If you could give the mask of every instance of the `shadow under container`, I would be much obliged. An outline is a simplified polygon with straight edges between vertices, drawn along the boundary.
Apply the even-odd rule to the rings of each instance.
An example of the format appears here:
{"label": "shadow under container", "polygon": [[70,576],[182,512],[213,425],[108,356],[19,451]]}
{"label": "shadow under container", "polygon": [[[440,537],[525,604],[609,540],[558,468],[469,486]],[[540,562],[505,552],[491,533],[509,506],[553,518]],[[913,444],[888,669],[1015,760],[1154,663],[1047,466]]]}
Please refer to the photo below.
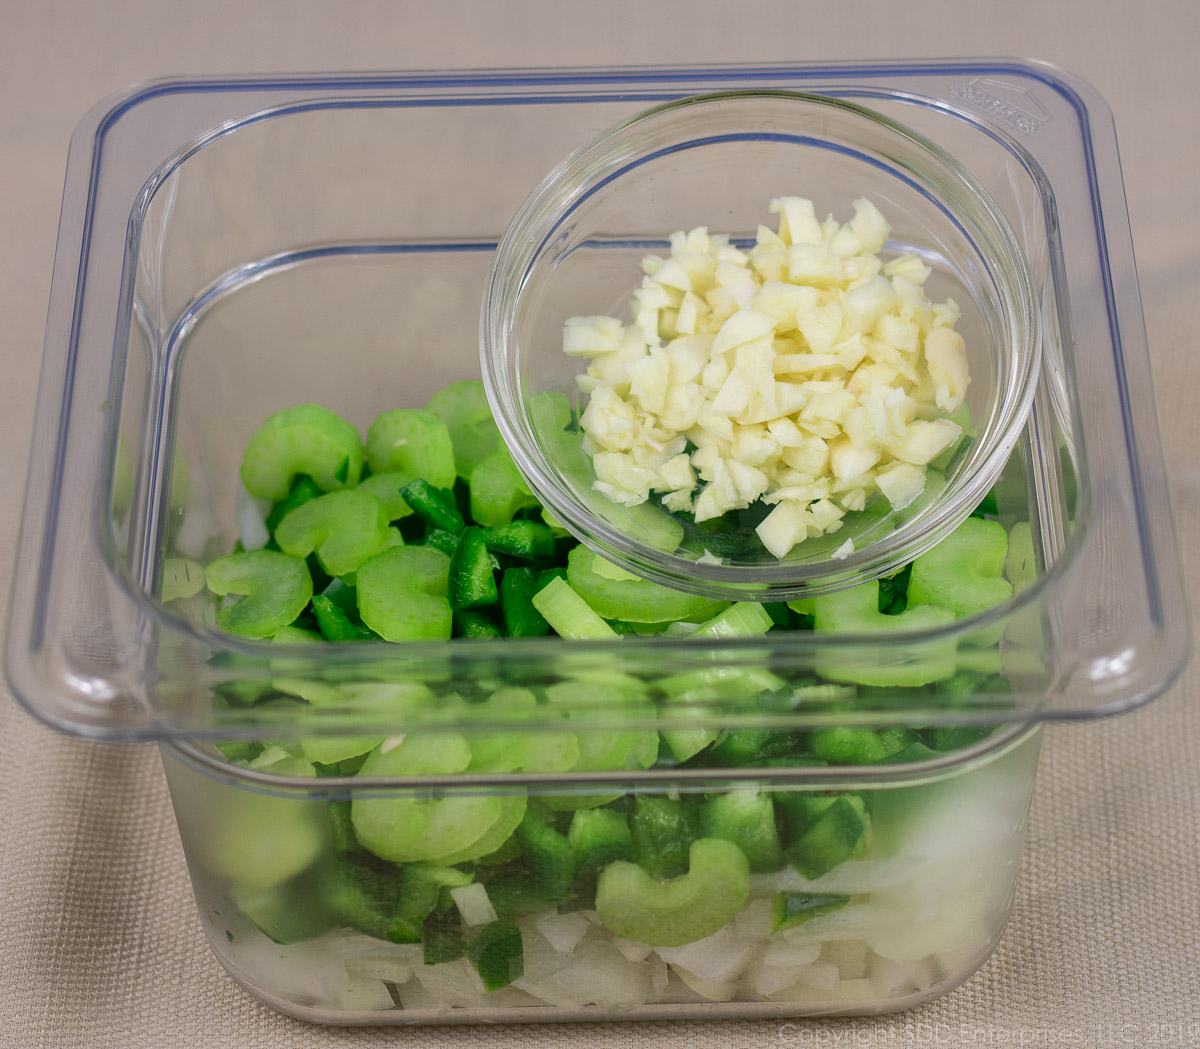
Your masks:
{"label": "shadow under container", "polygon": [[[1166,689],[1186,659],[1188,632],[1113,133],[1103,101],[1072,77],[1032,62],[775,66],[165,82],[136,90],[88,116],[72,143],[27,496],[5,662],[12,690],[38,718],[87,738],[159,741],[203,923],[216,955],[241,986],[280,1011],[320,1022],[356,1024],[871,1013],[913,1007],[961,984],[995,949],[1011,908],[1043,723],[1126,711]],[[912,128],[954,156],[992,197],[1020,243],[1042,317],[1041,374],[1026,425],[995,485],[988,513],[1007,529],[1013,598],[988,612],[937,630],[864,636],[788,631],[697,646],[683,638],[281,646],[223,636],[194,568],[231,550],[239,537],[238,462],[250,432],[272,410],[319,401],[364,428],[383,410],[421,406],[445,383],[479,377],[477,311],[494,248],[527,192],[562,157],[604,128],[653,104],[703,92],[753,87],[804,91],[857,102]],[[409,843],[390,860],[361,847],[380,822]],[[367,750],[403,755],[387,776],[356,772]],[[894,684],[931,660],[948,669],[922,684]]]}

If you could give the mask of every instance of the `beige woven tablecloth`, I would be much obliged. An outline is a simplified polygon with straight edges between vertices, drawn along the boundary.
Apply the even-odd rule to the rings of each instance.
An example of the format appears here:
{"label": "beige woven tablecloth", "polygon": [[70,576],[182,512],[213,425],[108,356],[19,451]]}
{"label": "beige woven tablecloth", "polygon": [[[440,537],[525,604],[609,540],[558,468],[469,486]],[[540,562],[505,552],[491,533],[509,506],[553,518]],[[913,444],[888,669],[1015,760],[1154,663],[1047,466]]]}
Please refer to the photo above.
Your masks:
{"label": "beige woven tablecloth", "polygon": [[[273,1014],[227,980],[204,943],[155,752],[150,746],[97,746],[57,735],[35,723],[4,696],[0,718],[0,1047],[84,1047],[412,1045],[581,1046],[1200,1046],[1200,713],[1195,705],[1200,663],[1171,693],[1140,712],[1102,723],[1055,727],[1048,734],[1016,908],[1003,944],[988,965],[962,988],[935,1004],[897,1017],[804,1023],[750,1022],[351,1030],[317,1028]],[[1094,82],[1115,111],[1189,584],[1200,584],[1200,409],[1197,405],[1200,301],[1200,113],[1196,84],[1200,7],[1192,0],[1008,0],[998,3],[849,0],[846,4],[747,0],[471,2],[467,0],[286,2],[282,0],[108,0],[0,0],[0,427],[7,450],[0,473],[0,593],[8,591],[69,130],[86,109],[111,92],[149,77],[182,73],[770,60],[1004,54],[1044,57]]]}

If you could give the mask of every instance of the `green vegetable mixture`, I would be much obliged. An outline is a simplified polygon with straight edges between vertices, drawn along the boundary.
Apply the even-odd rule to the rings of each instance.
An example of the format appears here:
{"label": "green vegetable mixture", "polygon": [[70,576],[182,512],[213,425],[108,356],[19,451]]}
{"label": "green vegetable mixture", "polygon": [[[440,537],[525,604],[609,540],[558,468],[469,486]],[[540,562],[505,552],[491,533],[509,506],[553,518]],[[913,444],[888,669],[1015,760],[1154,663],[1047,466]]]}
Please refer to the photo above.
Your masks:
{"label": "green vegetable mixture", "polygon": [[[364,443],[355,427],[322,406],[302,405],[274,413],[250,437],[240,480],[251,495],[271,502],[265,547],[220,557],[204,569],[221,629],[246,637],[319,643],[521,638],[554,635],[576,640],[658,635],[704,640],[790,631],[873,633],[944,625],[1004,601],[1013,590],[1003,573],[1009,538],[1000,523],[980,513],[898,575],[826,596],[783,604],[732,603],[675,591],[627,574],[570,537],[534,500],[498,436],[480,383],[461,381],[437,393],[425,409],[390,410],[370,426]],[[522,975],[521,917],[540,910],[591,910],[612,934],[658,947],[682,946],[716,932],[738,915],[751,895],[752,876],[790,866],[810,880],[868,852],[873,810],[867,793],[745,789],[706,794],[368,796],[326,803],[328,828],[304,858],[225,857],[224,872],[237,907],[277,943],[297,942],[343,926],[394,943],[420,943],[429,964],[467,956],[489,991]],[[700,668],[650,682],[619,672],[535,688],[506,687],[482,696],[436,695],[423,683],[392,688],[395,710],[487,703],[488,713],[513,720],[513,731],[468,737],[454,731],[219,744],[226,758],[259,769],[305,776],[545,772],[866,764],[922,760],[981,739],[983,729],[838,727],[809,730],[691,727],[571,732],[570,710],[617,701],[625,710],[722,698],[749,699],[784,685],[769,669]],[[831,656],[798,692],[921,686],[967,694],[984,680],[986,661],[962,662],[952,641],[900,666],[849,665]],[[847,905],[849,895],[775,891],[770,902],[775,929],[786,928]],[[225,691],[222,702],[241,705],[321,700],[317,693],[265,687]],[[521,732],[521,717],[557,706],[564,710],[563,731]],[[539,409],[570,438],[578,432],[568,407],[546,400]]]}

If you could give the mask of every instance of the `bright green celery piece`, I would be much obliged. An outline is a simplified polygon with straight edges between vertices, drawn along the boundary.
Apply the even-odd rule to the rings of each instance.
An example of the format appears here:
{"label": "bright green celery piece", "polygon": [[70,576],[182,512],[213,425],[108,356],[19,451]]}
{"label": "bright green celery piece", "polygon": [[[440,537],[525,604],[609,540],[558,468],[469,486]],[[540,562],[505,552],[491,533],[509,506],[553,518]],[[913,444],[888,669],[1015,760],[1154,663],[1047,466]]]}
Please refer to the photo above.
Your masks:
{"label": "bright green celery piece", "polygon": [[284,552],[300,558],[315,552],[323,568],[332,576],[342,576],[355,571],[362,563],[380,551],[388,533],[388,520],[382,504],[376,497],[359,489],[349,489],[323,495],[307,501],[286,515],[275,529],[275,540]]}
{"label": "bright green celery piece", "polygon": [[255,497],[277,501],[288,496],[294,479],[299,475],[308,475],[324,493],[353,486],[358,482],[363,463],[363,447],[358,431],[353,425],[330,410],[315,404],[302,404],[273,413],[251,435],[241,462],[240,476],[248,492]]}
{"label": "bright green celery piece", "polygon": [[476,860],[496,852],[509,840],[524,817],[528,800],[522,794],[506,794],[498,797],[499,811],[495,822],[477,839],[455,851],[447,853],[438,858],[438,862],[445,864],[456,864]]}
{"label": "bright green celery piece", "polygon": [[[814,599],[814,632],[830,634],[882,634],[943,627],[954,621],[953,612],[933,605],[910,605],[904,613],[889,616],[878,611],[878,581],[871,581],[832,594],[822,595]],[[914,687],[951,677],[955,672],[955,642],[952,638],[923,642],[919,649],[910,651],[888,664],[874,665],[860,658],[836,662],[825,659],[817,667],[818,672],[830,680],[884,687]]]}
{"label": "bright green celery piece", "polygon": [[448,639],[451,635],[453,620],[450,603],[446,597],[450,558],[433,547],[413,547],[403,546],[385,550],[364,562],[356,573],[358,607],[362,622],[386,640],[399,641]]}
{"label": "bright green celery piece", "polygon": [[[502,798],[494,795],[472,796],[456,795],[430,800],[418,797],[394,796],[382,797],[356,797],[351,804],[351,820],[359,842],[374,855],[397,864],[428,860],[447,865],[486,855],[501,843],[490,847],[489,833],[505,814]],[[392,749],[374,749],[360,768],[359,776],[401,776],[446,775],[464,771],[471,762],[471,748],[463,736],[452,733],[408,735]],[[524,799],[518,799],[523,816]],[[520,822],[520,814],[508,833]]]}
{"label": "bright green celery piece", "polygon": [[373,474],[403,472],[414,478],[423,479],[435,487],[448,489],[453,486],[456,475],[451,437],[445,423],[434,413],[423,409],[397,409],[378,416],[368,429],[366,445],[366,458]]}
{"label": "bright green celery piece", "polygon": [[217,610],[217,621],[223,630],[246,637],[259,638],[270,637],[289,625],[305,608],[312,596],[312,580],[304,561],[284,553],[266,550],[257,550],[229,555],[212,562],[205,570],[205,580],[209,590],[222,597],[229,594],[244,595],[237,603]]}
{"label": "bright green celery piece", "polygon": [[[492,729],[472,740],[472,762],[469,771],[490,772],[508,772],[522,770],[544,772],[563,772],[575,768],[580,756],[579,741],[573,732],[544,729],[507,731],[500,729]],[[469,710],[483,721],[491,719],[514,722],[518,727],[523,722],[555,716],[544,707],[540,709],[534,694],[527,689],[509,688],[496,691],[484,704],[473,706]]]}
{"label": "bright green celery piece", "polygon": [[199,562],[188,558],[168,557],[163,559],[160,586],[161,600],[166,603],[191,597],[205,588],[205,567]]}
{"label": "bright green celery piece", "polygon": [[471,516],[480,525],[494,527],[508,524],[519,510],[539,505],[517,469],[506,447],[500,444],[472,469],[469,479]]}
{"label": "bright green celery piece", "polygon": [[772,625],[772,619],[761,604],[750,602],[740,602],[730,606],[701,625],[694,631],[686,636],[690,639],[719,639],[762,635],[769,631]]}
{"label": "bright green celery piece", "polygon": [[[1013,587],[1002,575],[1008,550],[1008,535],[998,522],[969,517],[936,546],[913,562],[908,591],[908,606],[931,605],[950,610],[957,619],[976,615],[1005,601],[1012,595]],[[992,644],[999,640],[1004,625],[998,623],[996,628],[963,639],[975,644]]]}
{"label": "bright green celery piece", "polygon": [[265,520],[268,531],[273,534],[280,521],[290,512],[309,500],[317,497],[322,494],[322,490],[313,479],[305,475],[301,475],[296,478],[287,495],[282,499],[275,502]]}
{"label": "bright green celery piece", "polygon": [[448,385],[434,394],[425,408],[439,417],[447,426],[452,441],[455,465],[458,474],[466,480],[477,465],[500,444],[500,436],[492,415],[483,384],[476,380],[465,380]]}
{"label": "bright green celery piece", "polygon": [[[673,726],[671,721],[686,718],[711,719],[713,715],[712,704],[716,702],[740,704],[784,687],[784,680],[762,667],[718,665],[663,678],[653,683],[668,702],[662,709],[660,730],[664,741],[678,761],[686,761],[718,740],[722,734],[719,730],[706,726]],[[728,761],[720,764],[747,764]]]}
{"label": "bright green celery piece", "polygon": [[[272,683],[278,690],[303,698],[313,706],[342,708],[348,718],[377,722],[397,719],[429,707],[436,697],[427,686],[416,682],[379,683],[365,682],[338,685],[298,679],[278,678]],[[346,734],[305,737],[299,741],[301,751],[307,760],[330,766],[366,754],[382,743],[386,737],[382,732],[361,734]]]}
{"label": "bright green celery piece", "polygon": [[[661,738],[677,762],[687,761],[710,746],[719,736],[719,730],[703,726],[670,728],[664,724],[660,729]],[[671,712],[676,715],[686,715],[702,717],[710,712],[703,707],[691,705],[678,705]]]}
{"label": "bright green celery piece", "polygon": [[[429,707],[434,700],[434,694],[427,686],[414,682],[384,683],[360,683],[341,685],[293,679],[276,679],[273,683],[279,690],[302,697],[314,706],[341,708],[348,716],[359,720],[378,721],[395,719]],[[366,754],[383,742],[386,737],[382,732],[364,734],[305,737],[300,740],[301,751],[307,759],[325,765],[331,765]]]}
{"label": "bright green celery piece", "polygon": [[[561,681],[547,687],[545,691],[548,704],[566,714],[577,738],[578,754],[573,770],[578,772],[647,768],[653,765],[658,755],[659,735],[654,729],[614,728],[612,723],[636,717],[652,718],[653,708],[643,683],[620,673]],[[543,798],[544,803],[557,810],[571,810],[604,804],[619,797],[620,793],[607,795],[565,794]]]}
{"label": "bright green celery piece", "polygon": [[556,577],[532,597],[532,604],[559,636],[572,640],[613,640],[619,636],[612,629],[568,583]]}
{"label": "bright green celery piece", "polygon": [[401,493],[401,489],[415,479],[411,475],[403,471],[393,471],[373,475],[359,482],[357,490],[374,496],[380,501],[389,522],[398,520],[412,514],[412,509]]}
{"label": "bright green celery piece", "polygon": [[[307,869],[325,851],[327,836],[322,807],[298,797],[281,797],[245,790],[210,798],[208,793],[177,799],[187,812],[187,826],[206,871],[250,889],[277,887]],[[311,764],[273,744],[248,763],[248,768],[290,777],[309,778],[317,774]]]}
{"label": "bright green celery piece", "polygon": [[271,643],[290,644],[324,643],[326,639],[319,633],[299,627],[289,625],[281,628],[270,635]]}
{"label": "bright green celery piece", "polygon": [[583,544],[573,547],[568,556],[568,583],[602,618],[644,623],[655,623],[678,620],[707,621],[729,607],[728,602],[674,590],[617,569],[625,578],[616,577],[612,566]]}
{"label": "bright green celery piece", "polygon": [[771,797],[754,790],[732,790],[712,796],[701,806],[700,813],[703,837],[729,840],[738,846],[746,856],[751,872],[762,873],[779,869],[783,864],[783,856],[776,826]]}
{"label": "bright green celery piece", "polygon": [[762,667],[719,665],[673,675],[656,680],[655,686],[670,702],[697,703],[720,701],[738,702],[748,700],[767,692],[777,691],[786,685],[783,679]]}
{"label": "bright green celery piece", "polygon": [[360,756],[369,752],[381,743],[385,737],[380,734],[359,736],[330,736],[308,737],[300,741],[301,752],[308,761],[327,766],[337,765],[339,762]]}
{"label": "bright green celery piece", "polygon": [[688,873],[669,881],[657,881],[636,864],[620,861],[612,863],[601,871],[598,881],[595,906],[599,920],[616,935],[655,946],[680,946],[713,934],[738,914],[749,895],[749,867],[745,856],[736,845],[723,839],[701,838],[690,846]]}
{"label": "bright green celery piece", "polygon": [[682,874],[688,867],[688,853],[692,842],[703,836],[700,811],[697,806],[686,800],[646,795],[638,795],[629,823],[635,862],[654,878],[671,878]]}

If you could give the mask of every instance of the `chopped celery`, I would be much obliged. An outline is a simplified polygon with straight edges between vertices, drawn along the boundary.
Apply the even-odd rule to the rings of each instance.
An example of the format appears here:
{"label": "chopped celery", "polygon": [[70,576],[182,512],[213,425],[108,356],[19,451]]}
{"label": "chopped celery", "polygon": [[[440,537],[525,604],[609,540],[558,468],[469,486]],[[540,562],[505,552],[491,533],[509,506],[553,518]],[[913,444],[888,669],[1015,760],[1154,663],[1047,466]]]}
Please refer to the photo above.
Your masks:
{"label": "chopped celery", "polygon": [[275,530],[275,540],[284,552],[302,558],[315,552],[323,568],[332,576],[341,576],[353,572],[366,560],[382,549],[388,529],[388,520],[382,504],[376,497],[359,489],[349,489],[330,493],[308,500],[285,516]]}
{"label": "chopped celery", "polygon": [[389,522],[395,521],[408,516],[412,513],[412,508],[402,494],[401,490],[415,478],[401,470],[386,473],[374,474],[358,483],[357,490],[375,496],[383,506],[385,514]]}
{"label": "chopped celery", "polygon": [[761,635],[766,633],[772,627],[772,620],[761,604],[749,602],[739,602],[731,606],[699,626],[688,637],[695,639],[720,639]]}
{"label": "chopped celery", "polygon": [[[352,802],[352,819],[355,833],[363,846],[378,857],[396,863],[429,860],[448,865],[487,854],[486,836],[504,815],[500,796],[456,795],[433,800],[403,795],[380,797],[356,797]],[[359,772],[360,776],[447,774],[465,770],[471,761],[470,746],[461,735],[449,733],[437,735],[408,736],[391,749],[376,748],[369,756]]]}
{"label": "chopped celery", "polygon": [[450,558],[434,548],[401,546],[386,550],[364,562],[357,572],[357,595],[359,611],[364,624],[388,641],[428,640],[451,637],[452,609],[446,597]]}
{"label": "chopped celery", "polygon": [[562,579],[554,578],[532,598],[532,604],[560,636],[573,640],[598,639],[614,639],[619,637],[606,622]]}
{"label": "chopped celery", "polygon": [[656,623],[674,620],[708,620],[729,606],[727,602],[674,590],[651,581],[629,577],[624,579],[614,578],[595,566],[605,564],[604,559],[583,545],[577,545],[568,556],[568,583],[601,616],[607,619],[619,619],[631,622]]}
{"label": "chopped celery", "polygon": [[927,604],[947,609],[960,618],[977,614],[1005,601],[1012,595],[1013,587],[1002,575],[1008,550],[1008,536],[1000,523],[979,518],[968,518],[934,548],[913,562],[908,594],[909,606]]}
{"label": "chopped celery", "polygon": [[469,478],[470,490],[470,511],[477,524],[494,527],[510,523],[518,510],[539,506],[516,467],[506,447],[501,445],[480,461],[472,470]]}
{"label": "chopped celery", "polygon": [[499,445],[500,439],[482,383],[473,379],[450,384],[433,394],[426,406],[426,410],[438,416],[445,424],[451,437],[456,471],[460,477],[468,478],[476,465]]}
{"label": "chopped celery", "polygon": [[[942,627],[953,621],[953,612],[933,605],[910,605],[904,613],[888,616],[878,611],[878,581],[871,581],[836,593],[818,596],[815,600],[814,630],[818,633],[875,634]],[[830,680],[877,686],[919,686],[950,677],[955,673],[955,641],[939,640],[922,644],[919,650],[905,653],[890,662],[874,665],[859,658],[834,661],[826,658],[816,669]]]}
{"label": "chopped celery", "polygon": [[308,475],[323,493],[353,486],[358,480],[363,466],[363,447],[357,428],[333,412],[316,404],[302,404],[273,413],[251,435],[242,460],[240,475],[247,490],[257,498],[281,500],[288,496],[294,480],[300,475]]}
{"label": "chopped celery", "polygon": [[368,429],[366,445],[366,458],[373,475],[399,471],[423,480],[437,488],[451,488],[456,475],[451,437],[445,423],[434,413],[420,409],[397,409],[378,416]]}
{"label": "chopped celery", "polygon": [[266,549],[229,555],[213,562],[204,570],[207,587],[217,595],[244,595],[237,603],[217,610],[218,624],[228,632],[254,638],[270,637],[294,621],[311,599],[313,583],[302,559]]}
{"label": "chopped celery", "polygon": [[723,839],[701,838],[691,844],[687,873],[669,881],[657,881],[637,864],[620,861],[612,863],[601,871],[597,885],[595,907],[599,920],[616,935],[656,946],[680,946],[712,934],[731,920],[742,908],[749,893],[749,867],[745,856],[737,846]]}

